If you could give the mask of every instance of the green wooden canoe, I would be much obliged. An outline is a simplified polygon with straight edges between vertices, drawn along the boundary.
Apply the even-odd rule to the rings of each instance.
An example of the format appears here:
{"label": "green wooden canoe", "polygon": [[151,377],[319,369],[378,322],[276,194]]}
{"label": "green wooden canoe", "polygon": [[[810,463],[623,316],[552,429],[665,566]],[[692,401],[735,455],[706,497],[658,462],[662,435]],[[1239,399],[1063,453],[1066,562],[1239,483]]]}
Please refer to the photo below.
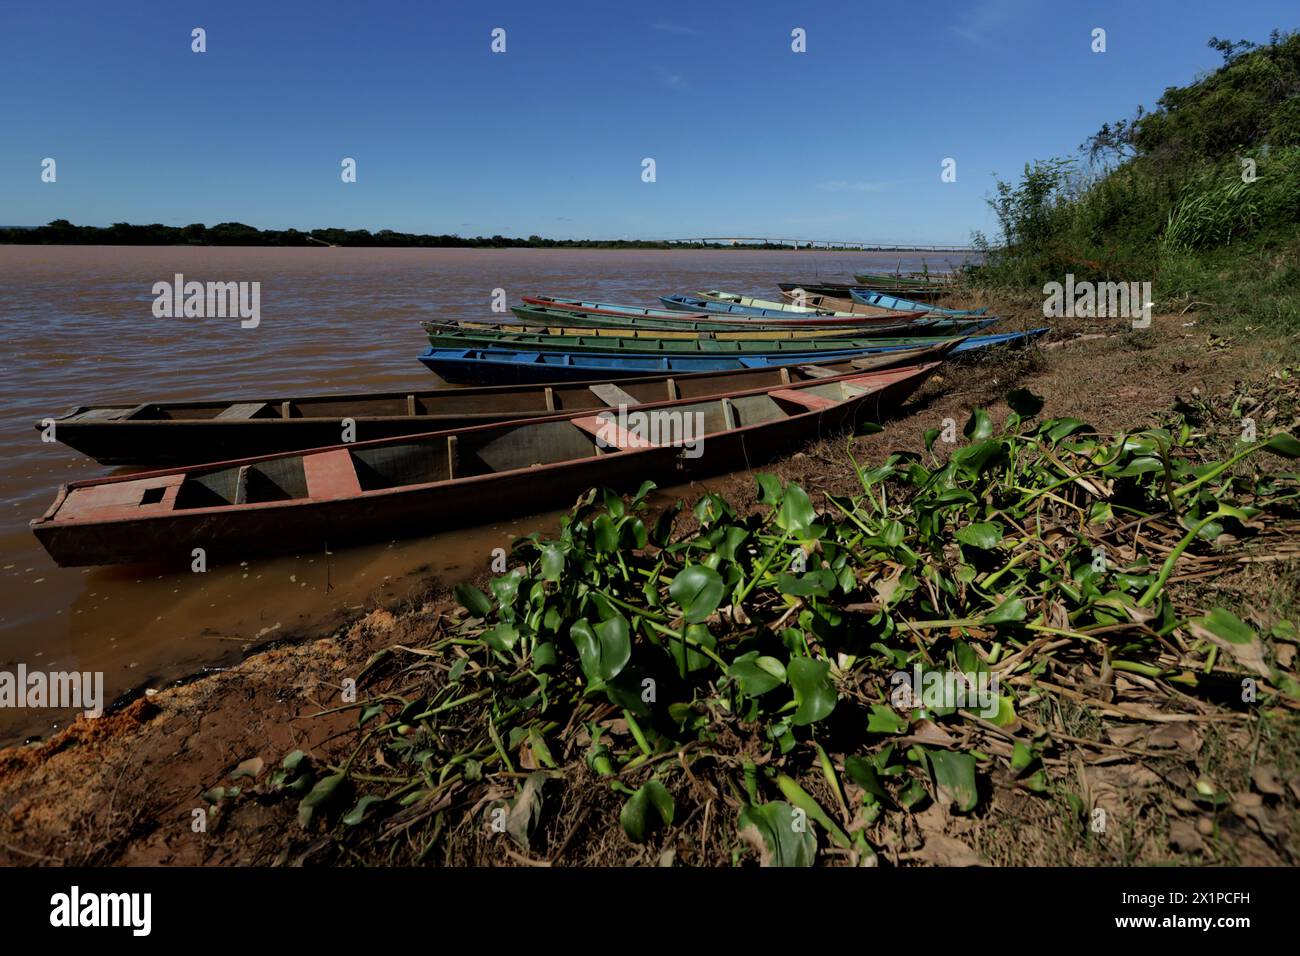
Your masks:
{"label": "green wooden canoe", "polygon": [[[786,330],[805,327],[792,323],[768,324],[759,320],[751,321],[741,317],[729,322],[724,318],[695,318],[689,313],[675,313],[682,318],[675,318],[669,310],[621,308],[618,314],[525,304],[510,308],[523,325],[547,328],[561,327],[584,328],[622,328],[682,332],[744,332]],[[806,326],[807,329],[826,330],[851,334],[856,330],[864,330],[860,335],[878,328],[878,324],[866,325],[846,319],[844,323],[826,322]],[[887,323],[890,331],[900,331],[914,324],[913,320],[901,318]],[[792,319],[802,318],[793,314]]]}

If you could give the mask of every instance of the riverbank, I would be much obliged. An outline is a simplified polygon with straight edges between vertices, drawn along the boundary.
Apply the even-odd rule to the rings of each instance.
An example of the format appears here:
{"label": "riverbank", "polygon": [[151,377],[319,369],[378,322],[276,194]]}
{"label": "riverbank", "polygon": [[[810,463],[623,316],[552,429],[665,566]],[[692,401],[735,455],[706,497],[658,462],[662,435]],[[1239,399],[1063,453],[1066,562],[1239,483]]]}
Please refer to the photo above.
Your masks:
{"label": "riverbank", "polygon": [[[471,623],[455,598],[429,580],[426,592],[359,616],[325,639],[273,647],[221,672],[147,695],[99,721],[82,721],[44,742],[0,752],[0,862],[18,864],[206,865],[423,862],[517,865],[656,864],[722,865],[756,857],[735,823],[745,795],[734,790],[750,758],[767,770],[782,768],[843,826],[864,829],[880,865],[992,863],[1022,865],[1187,863],[1293,865],[1300,860],[1300,732],[1293,698],[1273,698],[1265,712],[1170,690],[1139,673],[1097,674],[1086,661],[1021,695],[1019,725],[1009,728],[921,721],[895,746],[955,747],[954,734],[993,765],[975,812],[957,812],[939,788],[905,809],[895,806],[868,824],[833,810],[847,795],[860,814],[860,779],[846,776],[845,753],[825,744],[841,788],[743,738],[714,741],[715,759],[690,760],[690,745],[659,758],[677,806],[673,821],[642,844],[631,841],[620,822],[625,800],[590,765],[577,733],[538,748],[526,738],[497,741],[511,767],[466,766],[438,800],[349,825],[338,809],[301,825],[300,794],[286,793],[296,779],[320,786],[327,768],[357,763],[355,787],[377,786],[397,772],[341,695],[353,679],[363,700],[377,693],[397,695],[429,667],[436,676],[472,662],[453,642]],[[1017,386],[1045,397],[1042,418],[1070,414],[1105,431],[1157,426],[1177,404],[1201,403],[1208,431],[1233,427],[1232,412],[1252,411],[1268,431],[1298,431],[1295,370],[1287,377],[1272,343],[1206,338],[1192,315],[1156,317],[1150,330],[1117,329],[1113,321],[1063,323],[1043,348],[1014,357],[945,367],[884,432],[856,440],[854,457],[876,465],[892,450],[924,451],[927,431],[986,407],[999,420],[1008,413],[1001,397]],[[1270,526],[1263,550],[1229,546],[1220,562],[1198,563],[1169,587],[1194,604],[1212,595],[1255,611],[1257,627],[1296,613],[1300,567],[1294,525]],[[821,442],[767,469],[802,486],[814,502],[850,491],[856,480],[841,442]],[[760,509],[753,479],[743,472],[707,484],[743,513]],[[491,837],[482,817],[498,802],[509,821],[533,818],[533,844]],[[1030,786],[1006,766],[1013,740],[1033,740],[1044,787]],[[1282,673],[1295,676],[1295,641],[1269,636],[1269,657]],[[602,732],[629,743],[632,728],[614,711],[596,714]],[[823,861],[863,860],[822,835]],[[1105,833],[1088,828],[1098,808],[1110,822]],[[477,727],[491,715],[471,709],[464,718]]]}

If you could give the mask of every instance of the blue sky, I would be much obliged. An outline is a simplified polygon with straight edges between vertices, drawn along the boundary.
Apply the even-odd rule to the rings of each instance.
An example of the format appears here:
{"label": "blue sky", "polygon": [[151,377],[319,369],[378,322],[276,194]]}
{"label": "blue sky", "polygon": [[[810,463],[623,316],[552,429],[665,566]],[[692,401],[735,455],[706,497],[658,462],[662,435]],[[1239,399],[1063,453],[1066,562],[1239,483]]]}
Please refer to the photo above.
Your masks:
{"label": "blue sky", "polygon": [[[973,229],[993,230],[986,203],[995,175],[1012,178],[1029,159],[1071,154],[1089,133],[1221,61],[1205,44],[1210,35],[1264,41],[1270,29],[1296,26],[1295,2],[976,0],[972,2],[572,2],[214,2],[77,0],[57,5],[11,2],[0,8],[0,58],[9,81],[0,86],[0,223],[242,222],[265,228],[334,226],[407,231],[606,238],[735,235],[907,242],[965,242]],[[207,53],[191,53],[191,28],[207,30]],[[340,181],[342,158],[357,160],[357,183]],[[55,157],[58,181],[42,184],[40,163]],[[491,53],[491,30],[506,29],[506,53]],[[806,30],[807,53],[791,52],[791,30]],[[956,159],[957,182],[940,182],[941,162]],[[1106,53],[1090,51],[1094,27],[1106,29]],[[655,159],[657,182],[642,183],[641,162]]]}

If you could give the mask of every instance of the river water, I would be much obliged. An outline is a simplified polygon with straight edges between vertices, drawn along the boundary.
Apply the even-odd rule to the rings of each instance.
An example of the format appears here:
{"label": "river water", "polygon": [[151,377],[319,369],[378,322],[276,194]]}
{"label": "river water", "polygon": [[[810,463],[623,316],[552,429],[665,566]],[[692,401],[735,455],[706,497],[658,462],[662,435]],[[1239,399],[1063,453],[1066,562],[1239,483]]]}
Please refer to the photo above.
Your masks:
{"label": "river water", "polygon": [[[523,294],[554,294],[656,306],[658,295],[716,288],[776,299],[778,281],[850,281],[853,271],[947,267],[946,257],[933,254],[733,250],[681,251],[0,246],[0,424],[4,453],[0,461],[0,670],[103,672],[106,702],[131,689],[151,686],[236,659],[249,644],[285,636],[323,632],[346,615],[417,593],[431,576],[450,582],[484,571],[494,550],[519,535],[554,527],[558,513],[319,555],[264,559],[205,572],[141,566],[86,569],[58,569],[27,528],[46,510],[61,482],[104,474],[107,469],[59,444],[43,442],[33,423],[76,405],[429,388],[437,383],[414,359],[427,343],[418,322],[440,316],[461,319],[490,318],[494,290],[503,289],[512,304]],[[153,287],[180,274],[188,281],[260,282],[260,323],[243,328],[238,318],[156,318]],[[0,744],[49,731],[67,720],[67,712],[0,707]]]}

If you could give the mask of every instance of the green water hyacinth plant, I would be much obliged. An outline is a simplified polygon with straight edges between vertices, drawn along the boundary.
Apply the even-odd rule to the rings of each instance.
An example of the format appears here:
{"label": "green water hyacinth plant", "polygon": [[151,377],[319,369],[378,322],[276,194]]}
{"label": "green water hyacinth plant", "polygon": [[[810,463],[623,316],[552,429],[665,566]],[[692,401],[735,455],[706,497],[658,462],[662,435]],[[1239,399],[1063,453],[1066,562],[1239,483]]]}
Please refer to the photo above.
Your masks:
{"label": "green water hyacinth plant", "polygon": [[[983,409],[972,413],[963,444],[941,459],[930,434],[927,454],[895,453],[873,466],[854,458],[854,435],[846,439],[858,490],[814,500],[801,486],[755,474],[758,508],[744,514],[715,492],[653,512],[648,482],[628,499],[610,491],[590,490],[561,522],[557,536],[532,535],[515,543],[512,568],[483,590],[466,583],[455,590],[465,614],[424,649],[384,652],[370,668],[387,689],[357,703],[361,738],[351,761],[327,771],[358,784],[362,800],[347,818],[393,838],[426,820],[417,859],[433,852],[456,804],[500,809],[518,851],[564,852],[554,810],[579,778],[621,801],[618,819],[632,844],[650,843],[701,811],[700,787],[731,807],[732,856],[777,865],[808,865],[824,851],[857,865],[878,861],[870,835],[885,817],[936,801],[958,815],[980,813],[994,772],[1032,794],[1053,785],[1043,759],[1054,743],[1021,710],[1065,669],[1098,665],[1211,697],[1249,675],[1265,697],[1300,697],[1300,684],[1270,653],[1263,635],[1229,608],[1181,605],[1168,588],[1181,564],[1221,553],[1226,542],[1270,541],[1275,523],[1296,517],[1300,483],[1294,473],[1266,474],[1250,465],[1261,455],[1276,463],[1300,456],[1295,439],[1279,434],[1214,462],[1197,461],[1198,433],[1187,423],[1105,437],[1072,417],[1038,421],[1042,400],[1022,390],[1007,397],[1013,412],[999,427]],[[899,672],[949,671],[998,679],[992,709],[978,714],[960,701],[913,701],[900,707],[889,680]],[[970,745],[972,732],[993,734],[1002,752]],[[363,769],[357,758],[378,753],[379,763]]]}

